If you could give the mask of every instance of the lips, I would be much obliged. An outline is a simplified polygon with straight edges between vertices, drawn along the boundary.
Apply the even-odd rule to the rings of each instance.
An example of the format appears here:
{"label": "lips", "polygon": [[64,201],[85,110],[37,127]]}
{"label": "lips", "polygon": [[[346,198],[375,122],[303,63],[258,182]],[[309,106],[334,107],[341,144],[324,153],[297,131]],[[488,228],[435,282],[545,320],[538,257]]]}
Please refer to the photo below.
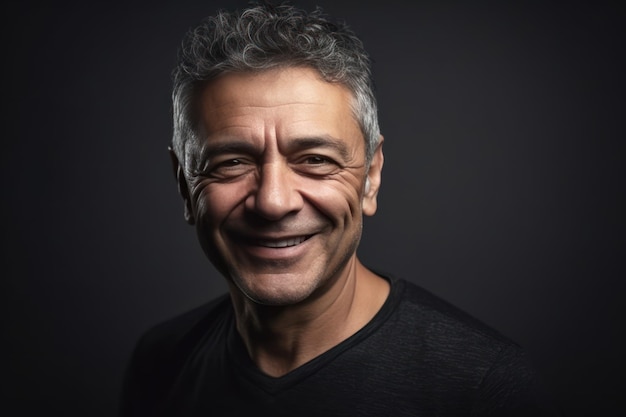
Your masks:
{"label": "lips", "polygon": [[254,241],[255,245],[271,248],[283,248],[297,246],[306,240],[311,236],[296,236],[298,237],[293,237],[282,239],[259,239]]}

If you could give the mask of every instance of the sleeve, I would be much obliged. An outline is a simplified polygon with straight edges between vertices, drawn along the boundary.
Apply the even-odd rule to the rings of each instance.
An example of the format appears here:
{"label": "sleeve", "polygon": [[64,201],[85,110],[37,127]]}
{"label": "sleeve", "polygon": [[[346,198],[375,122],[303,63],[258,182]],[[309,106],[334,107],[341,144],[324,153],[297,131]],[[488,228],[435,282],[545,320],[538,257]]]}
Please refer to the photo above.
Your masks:
{"label": "sleeve", "polygon": [[164,406],[189,355],[197,345],[203,336],[206,329],[212,326],[214,316],[221,313],[218,307],[230,299],[225,295],[190,311],[153,327],[140,338],[131,356],[125,375],[122,390],[119,411],[119,417],[153,417],[164,413]]}
{"label": "sleeve", "polygon": [[148,416],[152,415],[155,409],[159,391],[164,391],[158,385],[162,381],[155,366],[157,363],[152,347],[152,343],[148,340],[147,336],[143,336],[136,345],[126,370],[122,390],[119,412],[119,417],[131,417]]}
{"label": "sleeve", "polygon": [[502,349],[497,359],[485,375],[480,385],[477,397],[472,410],[471,416],[492,417],[544,417],[563,416],[552,401],[538,375],[525,354],[520,348],[515,345],[511,345]]}
{"label": "sleeve", "polygon": [[142,417],[146,416],[153,417],[159,415],[172,386],[175,382],[183,360],[179,347],[180,335],[171,331],[171,326],[157,326],[144,334],[139,340],[131,356],[125,375],[122,390],[119,412],[119,417]]}

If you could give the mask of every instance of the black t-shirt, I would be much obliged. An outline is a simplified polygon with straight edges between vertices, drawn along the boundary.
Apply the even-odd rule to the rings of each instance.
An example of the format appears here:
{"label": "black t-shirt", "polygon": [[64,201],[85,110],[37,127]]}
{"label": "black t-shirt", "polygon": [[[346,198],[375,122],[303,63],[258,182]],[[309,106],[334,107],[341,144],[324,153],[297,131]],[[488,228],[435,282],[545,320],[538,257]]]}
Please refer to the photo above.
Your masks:
{"label": "black t-shirt", "polygon": [[417,286],[406,281],[391,279],[391,292],[383,307],[365,327],[333,348],[282,377],[271,377],[261,372],[251,360],[235,327],[235,317],[229,297],[225,296],[154,328],[143,336],[134,352],[125,382],[121,412],[121,416],[240,416],[261,415],[284,416],[394,416],[548,416],[557,415],[549,405],[521,348],[485,325]]}

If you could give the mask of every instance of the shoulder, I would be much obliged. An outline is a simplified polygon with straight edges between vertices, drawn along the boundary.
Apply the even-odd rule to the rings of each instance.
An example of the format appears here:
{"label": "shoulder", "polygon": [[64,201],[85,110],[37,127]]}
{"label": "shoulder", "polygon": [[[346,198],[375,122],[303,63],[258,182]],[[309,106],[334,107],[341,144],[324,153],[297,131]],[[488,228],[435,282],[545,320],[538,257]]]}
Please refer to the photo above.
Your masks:
{"label": "shoulder", "polygon": [[231,312],[230,299],[225,295],[192,310],[157,325],[145,332],[138,342],[135,348],[126,371],[120,407],[120,416],[151,415],[156,415],[156,409],[171,387],[175,382],[178,374],[188,359],[208,334],[219,334],[228,322]]}
{"label": "shoulder", "polygon": [[406,320],[407,324],[419,327],[423,334],[439,338],[444,338],[451,342],[463,340],[464,344],[471,341],[479,344],[483,343],[495,346],[498,350],[505,347],[520,348],[517,344],[496,330],[457,307],[413,283],[405,280],[396,280],[395,284],[399,287],[399,301],[398,312],[402,320]]}
{"label": "shoulder", "polygon": [[447,375],[458,382],[464,381],[465,386],[478,387],[484,377],[490,373],[491,368],[507,358],[511,359],[523,355],[521,347],[494,329],[430,292],[408,281],[395,279],[391,281],[396,304],[393,315],[388,319],[387,331],[393,333],[386,336],[397,341],[395,352],[412,366],[419,366],[422,372],[438,379]]}
{"label": "shoulder", "polygon": [[150,353],[161,357],[168,356],[174,350],[179,349],[181,345],[192,344],[206,332],[213,325],[221,321],[229,311],[230,307],[230,300],[227,295],[223,295],[211,301],[193,309],[154,326],[145,332],[139,340],[136,347],[135,356],[139,355],[142,356]]}
{"label": "shoulder", "polygon": [[495,415],[499,413],[506,415],[556,415],[540,379],[526,353],[518,344],[491,327],[439,297],[408,281],[396,280],[393,284],[398,286],[399,299],[396,316],[400,328],[404,328],[406,345],[419,352],[422,376],[427,376],[430,381],[445,388],[445,393],[456,392],[461,397],[466,395],[475,415]]}

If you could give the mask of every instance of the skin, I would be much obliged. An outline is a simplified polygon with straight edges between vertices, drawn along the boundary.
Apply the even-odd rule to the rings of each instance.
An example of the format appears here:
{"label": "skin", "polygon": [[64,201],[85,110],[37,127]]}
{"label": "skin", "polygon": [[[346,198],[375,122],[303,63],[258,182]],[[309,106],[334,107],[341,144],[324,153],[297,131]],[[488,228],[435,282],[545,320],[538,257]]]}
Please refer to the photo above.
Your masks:
{"label": "skin", "polygon": [[256,73],[227,73],[210,82],[199,97],[200,126],[203,137],[191,159],[192,169],[185,171],[173,157],[188,222],[195,225],[200,242],[207,256],[228,281],[237,319],[237,327],[252,359],[262,371],[272,376],[284,375],[341,342],[367,324],[384,303],[389,291],[388,282],[363,267],[355,253],[361,236],[363,215],[375,214],[383,164],[382,137],[369,166],[366,162],[364,138],[351,110],[352,94],[343,85],[323,81],[315,70],[302,67],[287,67]]}

